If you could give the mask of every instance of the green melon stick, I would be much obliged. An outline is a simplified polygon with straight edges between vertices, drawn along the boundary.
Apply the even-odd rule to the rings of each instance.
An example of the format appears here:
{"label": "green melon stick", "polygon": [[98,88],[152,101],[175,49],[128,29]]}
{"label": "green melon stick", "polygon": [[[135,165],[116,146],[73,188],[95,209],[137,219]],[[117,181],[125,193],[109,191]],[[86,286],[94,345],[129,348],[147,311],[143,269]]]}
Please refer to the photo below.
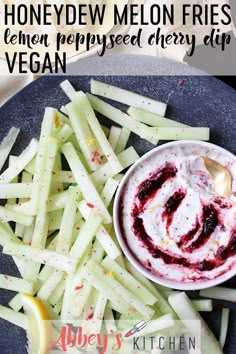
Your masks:
{"label": "green melon stick", "polygon": [[[149,319],[153,316],[154,312],[152,309],[143,302],[139,300],[137,296],[136,296],[132,293],[124,286],[118,281],[107,273],[104,268],[92,259],[90,259],[87,264],[89,270],[95,274],[103,279],[104,283],[114,289],[116,292],[120,294],[120,296],[132,306],[139,312],[147,319]],[[106,296],[105,292],[103,296]]]}
{"label": "green melon stick", "polygon": [[[88,219],[81,227],[77,237],[69,252],[70,245],[73,237],[73,227],[75,223],[71,222],[71,227],[69,227],[69,213],[73,216],[73,209],[74,209],[74,216],[76,211],[77,203],[75,203],[74,208],[69,204],[69,199],[64,213],[60,231],[58,235],[57,246],[56,251],[62,254],[69,254],[69,256],[76,258],[80,262],[83,257],[97,230],[102,221],[102,217],[94,212],[91,213]],[[44,300],[47,300],[58,285],[64,276],[64,272],[55,270],[46,281],[41,288],[38,293],[38,297]],[[64,240],[60,237],[61,233],[66,235],[66,245]],[[68,246],[68,238],[70,241]],[[76,187],[74,187],[76,193]]]}
{"label": "green melon stick", "polygon": [[10,182],[17,176],[22,172],[29,162],[33,159],[36,154],[38,150],[39,145],[37,140],[36,139],[32,139],[30,143],[25,149],[15,160],[0,176],[0,182],[1,184],[5,184]]}
{"label": "green melon stick", "polygon": [[[47,211],[49,212],[56,211],[60,209],[64,209],[65,207],[68,194],[68,190],[65,190],[65,191],[53,194],[49,196],[47,207]],[[16,211],[22,213],[26,215],[32,216],[32,211],[30,208],[30,202],[25,202],[25,203],[10,205],[8,204],[6,205],[8,209]],[[70,182],[75,184],[75,180],[72,180],[68,179],[67,174],[72,175],[71,171],[65,172],[67,171],[58,171],[58,174],[63,174],[55,181],[53,180],[54,174],[52,177],[52,185],[53,185],[58,182],[59,183],[66,183],[70,180]]]}
{"label": "green melon stick", "polygon": [[129,106],[132,106],[146,110],[160,115],[160,116],[164,116],[166,111],[167,105],[164,103],[158,101],[130,91],[111,85],[98,81],[91,79],[91,93],[97,95],[116,101],[123,103]]}
{"label": "green melon stick", "polygon": [[63,115],[68,115],[68,113],[65,106],[63,105],[62,105],[59,110]]}
{"label": "green melon stick", "polygon": [[[96,232],[96,238],[104,249],[107,254],[109,254],[110,258],[115,259],[121,254],[121,252],[103,225],[100,225]],[[90,216],[91,212],[91,208],[89,207],[85,201],[83,201],[79,203],[79,210],[86,221]]]}
{"label": "green melon stick", "polygon": [[215,354],[223,354],[222,350],[219,345],[219,344],[213,334],[210,330],[207,325],[199,314],[194,308],[188,296],[183,292],[179,292],[181,293],[174,294],[169,297],[169,302],[180,319],[185,326],[193,337],[196,336],[198,326],[200,321],[201,329],[201,347],[202,353]]}
{"label": "green melon stick", "polygon": [[102,293],[98,293],[97,300],[95,304],[93,320],[92,325],[90,329],[90,334],[96,333],[100,333],[105,310],[107,301],[106,297]]}
{"label": "green melon stick", "polygon": [[194,307],[196,311],[201,312],[211,312],[213,309],[213,303],[211,299],[199,299],[195,300],[191,300],[192,304]]}
{"label": "green melon stick", "polygon": [[[65,284],[65,288],[62,307],[61,318],[64,319],[71,319],[71,320],[79,318],[84,310],[84,308],[90,297],[92,290],[92,285],[82,278],[81,273],[81,269],[83,269],[84,265],[90,259],[91,255],[92,243],[91,243],[84,254],[83,258],[80,262],[75,272],[69,277],[67,277]],[[73,313],[72,311],[73,308]]]}
{"label": "green melon stick", "polygon": [[[115,174],[119,173],[123,168],[118,159],[105,135],[101,126],[87,97],[83,92],[79,92],[77,97],[75,101],[71,102],[68,106],[74,107],[77,112],[86,119],[93,133],[101,148],[104,155],[108,161]],[[68,109],[70,112],[69,108]]]}
{"label": "green melon stick", "polygon": [[117,331],[117,327],[114,316],[112,309],[107,304],[105,310],[104,315],[104,319],[107,333],[113,333]]}
{"label": "green melon stick", "polygon": [[[125,266],[128,272],[134,276],[136,280],[137,280],[142,284],[143,284],[154,296],[156,292],[156,288],[154,285],[149,279],[144,276],[138,271],[137,270],[125,257]],[[167,287],[166,289],[168,289]]]}
{"label": "green melon stick", "polygon": [[[73,232],[73,227],[74,223],[71,223],[71,228],[69,225],[70,221],[68,219],[68,211],[72,216],[73,214],[72,206],[71,208],[68,202],[68,204],[63,215],[62,225],[58,237],[56,251],[60,254],[67,254],[71,257],[73,257],[80,262],[87,249],[92,241],[97,229],[101,223],[102,217],[98,215],[94,212],[91,213],[89,219],[84,223],[79,232],[78,236],[70,250],[70,252],[68,246],[70,246]],[[62,279],[64,275],[63,271],[54,270],[54,271],[39,290],[38,295],[39,298],[45,301],[49,298],[51,294],[55,289]],[[69,244],[66,245],[64,240],[60,237],[62,232],[66,231],[66,243],[69,238]],[[66,224],[68,226],[67,231],[62,229],[66,228]],[[76,206],[74,210],[74,214],[75,216]]]}
{"label": "green melon stick", "polygon": [[[98,184],[106,182],[108,178],[111,178],[115,176],[115,175],[111,168],[109,163],[108,162],[103,165],[96,171],[91,174],[90,176],[94,183]],[[138,160],[139,156],[133,147],[129,147],[118,155],[119,160],[121,163],[124,169],[128,167]]]}
{"label": "green melon stick", "polygon": [[[117,263],[123,268],[126,270],[126,268],[124,260],[125,256],[124,258],[121,248],[117,239],[117,237],[114,229],[114,225],[112,225],[112,227],[109,233],[109,234],[111,237],[116,246],[120,252],[120,255],[118,257],[114,258]],[[110,255],[109,253],[109,257],[111,258]]]}
{"label": "green melon stick", "polygon": [[177,316],[175,312],[168,302],[161,293],[154,285],[153,283],[141,274],[133,267],[129,261],[125,260],[125,264],[128,272],[129,272],[158,299],[157,303],[155,305],[156,310],[160,311],[163,314],[168,314],[170,313],[173,317],[173,318],[177,319]]}
{"label": "green melon stick", "polygon": [[[92,294],[89,291],[89,286],[92,287],[91,282],[90,284],[87,280],[83,280],[82,275],[81,277],[81,272],[83,269],[85,263],[91,258],[96,261],[100,263],[102,260],[104,256],[104,250],[97,239],[96,239],[84,255],[83,260],[81,261],[74,278],[74,284],[78,285],[78,284],[82,285],[82,283],[84,287],[82,290],[82,296],[81,294],[81,290],[79,290],[79,298],[77,293],[76,295],[73,299],[73,306],[77,309],[76,314],[76,318],[80,318],[79,317],[82,311],[86,312],[86,308],[88,309],[89,305],[93,300],[90,295]],[[98,293],[96,289],[94,288],[93,287],[92,293],[96,297]]]}
{"label": "green melon stick", "polygon": [[101,124],[101,126],[103,130],[106,137],[108,138],[110,133],[110,128]]}
{"label": "green melon stick", "polygon": [[[13,205],[17,203],[17,199],[15,198],[10,198],[6,201],[8,202],[4,205],[6,206],[6,204],[9,205]],[[9,166],[16,160],[17,156],[11,155],[9,155]],[[18,181],[18,176],[17,176],[10,182],[13,183],[17,183]]]}
{"label": "green melon stick", "polygon": [[68,117],[63,112],[59,111],[57,111],[54,121],[53,130],[53,135],[51,136],[55,137],[56,135],[61,129],[64,125],[70,126],[71,128],[71,123]]}
{"label": "green melon stick", "polygon": [[32,175],[34,175],[35,170],[36,158],[35,156],[30,162],[24,169],[24,171],[25,171],[31,174]]}
{"label": "green melon stick", "polygon": [[92,252],[92,258],[96,261],[100,263],[104,257],[105,252],[103,247],[101,245],[97,238],[96,237],[93,243]]}
{"label": "green melon stick", "polygon": [[117,263],[109,258],[109,256],[107,256],[102,262],[101,264],[106,271],[114,273],[113,276],[121,283],[130,291],[142,301],[148,305],[152,305],[157,302],[157,298],[149,291],[128,272],[124,269]]}
{"label": "green melon stick", "polygon": [[117,155],[116,148],[116,147],[118,143],[122,129],[118,127],[114,126],[111,126],[110,132],[109,134],[108,141],[110,144],[112,148],[115,152]]}
{"label": "green melon stick", "polygon": [[[64,191],[64,187],[63,183],[59,182],[52,182],[52,179],[51,182],[49,195],[49,197],[52,195],[56,194],[56,195]],[[54,175],[55,171],[56,170],[61,171],[62,169],[62,158],[60,150],[60,148],[58,148],[58,150],[56,154],[53,168],[52,175]],[[56,139],[58,143],[58,139]],[[59,144],[58,144],[59,146],[61,145]],[[49,201],[48,202],[49,204]]]}
{"label": "green melon stick", "polygon": [[[76,91],[72,85],[69,80],[64,80],[60,85],[60,86],[63,91],[71,101],[76,98]],[[66,115],[67,113],[67,108],[66,110]]]}
{"label": "green melon stick", "polygon": [[76,181],[72,171],[60,171],[54,170],[55,173],[52,178],[53,184],[54,182],[67,183],[76,183]]}
{"label": "green melon stick", "polygon": [[112,301],[113,307],[113,309],[120,313],[126,314],[130,312],[130,310],[134,311],[135,313],[135,309],[128,303],[110,286],[106,284],[105,288],[104,285],[104,279],[99,276],[92,271],[86,266],[85,265],[83,269],[81,272],[81,276],[84,278],[94,287],[100,292],[104,292],[108,300]]}
{"label": "green melon stick", "polygon": [[67,277],[67,275],[65,275],[61,281],[52,293],[48,300],[49,303],[53,306],[55,306],[59,300],[64,294],[66,281]]}
{"label": "green melon stick", "polygon": [[40,264],[46,264],[55,268],[61,269],[69,274],[73,272],[75,269],[78,261],[75,258],[61,254],[56,253],[56,252],[45,249],[36,248],[26,245],[14,242],[15,241],[11,241],[6,243],[3,249],[3,254],[13,255],[31,262],[36,262]]}
{"label": "green melon stick", "polygon": [[[44,265],[44,266],[40,272],[38,278],[42,283],[43,284],[47,280],[54,270],[54,268],[47,265]],[[56,251],[56,246],[58,238],[58,234],[56,234],[56,235],[50,242],[47,246],[46,249],[53,251]]]}
{"label": "green melon stick", "polygon": [[166,299],[168,300],[168,297],[174,293],[176,292],[171,289],[168,290],[160,290],[161,295]]}
{"label": "green melon stick", "polygon": [[120,182],[112,178],[109,178],[106,182],[104,187],[101,193],[102,200],[103,200],[106,207],[109,207],[110,203],[111,203],[112,199],[113,198],[117,188],[118,188],[119,183]]}
{"label": "green melon stick", "polygon": [[93,204],[98,213],[102,215],[105,223],[111,223],[111,217],[100,196],[98,193],[85,168],[71,143],[67,143],[62,147],[62,151],[66,158],[72,171],[78,185],[78,186],[82,193],[85,200],[89,203]]}
{"label": "green melon stick", "polygon": [[[85,326],[87,332],[88,331],[91,326],[91,322],[88,321],[88,318],[90,314],[94,314],[94,310],[98,297],[98,292],[96,288],[92,287],[89,297],[84,306],[82,313],[78,317],[78,313],[76,317],[79,319],[82,319],[82,326],[86,325]],[[86,322],[89,322],[89,329],[87,326]],[[79,278],[82,279],[82,282],[86,283],[86,280]],[[91,253],[88,258],[87,259],[88,261],[91,257]],[[90,251],[91,252],[91,248]],[[79,284],[81,284],[80,282]],[[80,290],[79,291],[80,293]]]}
{"label": "green melon stick", "polygon": [[49,218],[48,225],[48,232],[55,232],[55,231],[60,229],[60,227],[62,220],[63,215],[63,211],[61,208],[60,210],[54,211],[48,213],[48,220]]}
{"label": "green melon stick", "polygon": [[81,155],[82,155],[81,149],[78,142],[75,132],[73,130],[73,133],[68,140],[68,142],[71,142],[79,154],[80,151]]}
{"label": "green melon stick", "polygon": [[[68,190],[66,190],[64,191],[50,195],[49,198],[47,207],[47,211],[49,212],[57,210],[64,209],[67,201],[68,195]],[[78,188],[78,192],[79,194],[79,190]],[[52,185],[54,184],[53,182]]]}
{"label": "green melon stick", "polygon": [[200,290],[200,296],[209,298],[222,300],[236,302],[236,290],[234,289],[223,287],[217,286],[211,288]]}
{"label": "green melon stick", "polygon": [[156,128],[151,127],[147,128],[147,135],[148,133],[151,139],[168,140],[199,140],[208,141],[210,132],[209,128],[205,127],[160,127]]}
{"label": "green melon stick", "polygon": [[[50,192],[51,186],[52,173],[57,154],[58,148],[58,144],[56,139],[52,138],[47,142],[45,143],[46,159],[45,158],[44,173],[41,182],[40,191],[39,189],[40,195],[38,201],[38,209],[35,221],[35,226],[31,244],[35,248],[45,248],[48,231],[48,224],[49,220],[48,215],[46,208]],[[25,274],[25,278],[29,280],[36,281],[37,279],[40,267],[39,264],[30,263],[30,265],[27,269]],[[42,157],[43,160],[43,154]]]}
{"label": "green melon stick", "polygon": [[[27,262],[25,262],[21,260],[16,257],[13,257],[13,259],[21,275],[22,276],[23,276],[26,263]],[[15,226],[15,235],[21,238],[25,228],[25,227],[26,226],[18,223],[16,223]],[[17,202],[17,198],[9,198],[6,204],[4,205],[10,207],[8,206],[15,205]],[[16,160],[17,156],[10,155],[9,158],[9,166]],[[13,184],[18,183],[19,177],[20,176],[16,176],[11,182],[11,184]],[[27,172],[23,171],[22,174],[21,182],[26,182],[24,177]],[[19,199],[18,203],[19,203],[24,199]],[[33,223],[32,224],[30,227],[32,227]]]}
{"label": "green melon stick", "polygon": [[83,282],[83,285],[80,285],[80,283],[78,283],[77,288],[80,288],[80,286],[83,286],[82,290],[79,294],[81,309],[76,307],[75,306],[73,300],[73,293],[75,288],[74,283],[74,279],[73,275],[71,275],[67,277],[65,285],[65,290],[62,307],[61,316],[60,316],[62,320],[73,320],[76,315],[83,311],[85,304],[88,300],[91,293],[92,287],[93,286],[86,281]]}
{"label": "green melon stick", "polygon": [[0,305],[0,318],[1,318],[4,320],[11,322],[11,323],[20,327],[26,330],[27,328],[27,316],[19,312],[15,312],[15,311],[7,307]]}
{"label": "green melon stick", "polygon": [[[92,326],[90,318],[93,316],[93,321],[95,320],[94,316],[94,312],[95,308],[98,298],[99,293],[98,293],[97,289],[93,288],[92,287],[90,294],[81,314],[79,318],[77,319],[82,319],[81,325],[84,331],[84,332],[89,333]],[[93,332],[96,333],[100,333],[100,331],[98,332]]]}
{"label": "green melon stick", "polygon": [[3,138],[3,139],[0,145],[0,171],[2,170],[3,166],[4,165],[17,138],[20,131],[20,129],[13,127],[9,130],[8,134]]}
{"label": "green melon stick", "polygon": [[[54,268],[47,265],[44,265],[44,266],[40,273],[37,281],[35,284],[35,294],[39,290],[42,285],[42,284],[50,275],[53,272]],[[13,308],[15,311],[19,311],[21,309],[22,305],[22,301],[19,293],[15,296],[13,297],[9,303],[9,306]],[[50,242],[47,246],[47,249],[50,250],[55,251],[56,248],[57,234]],[[24,261],[24,262],[27,267],[27,261]],[[20,260],[22,259],[17,259]]]}
{"label": "green melon stick", "polygon": [[[97,184],[104,183],[106,182],[108,178],[110,178],[118,176],[119,175],[115,175],[111,168],[109,163],[108,162],[103,165],[97,170],[92,173],[91,173],[90,177],[93,181],[93,182]],[[130,147],[118,154],[118,158],[124,169],[128,167],[138,160],[139,156],[132,146]],[[72,171],[60,171],[54,170],[55,174],[52,177],[52,182],[72,183],[76,183],[76,181]],[[20,208],[15,206],[11,208],[13,208],[20,211],[22,209]],[[26,213],[27,206],[23,209],[23,205],[22,208],[24,211]]]}
{"label": "green melon stick", "polygon": [[32,184],[33,183],[10,183],[6,184],[0,184],[0,199],[15,198],[29,198],[31,194]]}
{"label": "green melon stick", "polygon": [[62,308],[63,296],[62,296],[53,308],[53,310],[58,316],[60,313]]}
{"label": "green melon stick", "polygon": [[[67,276],[63,276],[62,280],[60,282],[50,296],[48,300],[50,304],[55,305],[63,295],[65,287],[66,277]],[[81,228],[83,226],[84,222],[83,220],[80,220],[74,227],[72,238],[73,238],[72,243],[74,243],[77,238],[78,234],[78,232]],[[44,276],[45,282],[48,278],[52,273],[52,272],[48,274],[50,275],[45,274],[45,278]],[[41,273],[45,270],[43,269],[40,274],[39,276],[41,279]],[[78,269],[79,265],[77,268]]]}
{"label": "green melon stick", "polygon": [[76,136],[77,140],[86,162],[89,167],[90,171],[94,171],[100,167],[101,157],[99,152],[99,146],[97,140],[94,135],[88,122],[86,118],[86,112],[82,109],[77,101],[73,101],[66,106],[70,120]]}
{"label": "green melon stick", "polygon": [[56,250],[56,252],[64,254],[68,254],[72,244],[73,237],[73,233],[75,222],[77,208],[78,204],[78,200],[80,193],[78,190],[78,188],[74,186],[70,186],[68,192],[68,196],[64,211],[61,225],[60,230],[57,237]]}
{"label": "green melon stick", "polygon": [[[48,215],[49,215],[49,223],[48,227],[50,231],[59,229],[62,217],[62,208],[56,208],[55,210],[51,210]],[[53,183],[51,178],[49,197],[47,201],[47,212],[49,212],[48,207],[50,203],[50,196],[61,192],[65,189],[63,183],[57,182]],[[56,172],[53,171],[56,169],[60,171],[61,169],[62,171],[62,166],[60,149],[60,145],[59,143],[57,154],[56,154],[53,168],[52,175]],[[55,226],[58,222],[59,223],[59,227]]]}
{"label": "green melon stick", "polygon": [[[201,312],[209,312],[213,311],[213,303],[211,299],[192,299],[191,302],[196,311]],[[160,290],[161,295],[166,299],[168,299],[170,295],[179,293],[181,291],[176,291],[171,289],[169,290],[163,290],[165,291]]]}
{"label": "green melon stick", "polygon": [[13,256],[12,259],[13,257],[14,263],[15,263],[18,270],[22,278],[24,278],[25,271],[27,266],[27,262],[23,260],[18,258],[18,257]]}
{"label": "green melon stick", "polygon": [[65,272],[61,270],[55,269],[52,273],[42,285],[39,290],[37,294],[37,296],[40,300],[47,301],[48,299],[51,295],[58,285],[62,280],[65,275]]}
{"label": "green melon stick", "polygon": [[[64,210],[61,224],[59,232],[57,236],[56,247],[56,252],[67,255],[69,252],[72,243],[73,233],[74,226],[77,207],[77,199],[78,195],[77,193],[78,189],[71,186],[69,189],[67,203]],[[41,299],[45,301],[49,298],[52,292],[63,278],[64,272],[55,270],[47,279],[39,290],[37,296]]]}
{"label": "green melon stick", "polygon": [[11,276],[3,274],[0,274],[0,288],[13,291],[20,292],[24,292],[30,295],[33,295],[34,291],[34,283],[23,279],[21,278]]}
{"label": "green melon stick", "polygon": [[223,348],[224,348],[225,343],[226,339],[227,333],[229,322],[229,316],[230,312],[229,308],[223,308],[222,311],[221,319],[220,332],[219,341],[222,349]]}
{"label": "green melon stick", "polygon": [[[30,190],[29,198],[31,196],[32,184],[32,175],[29,173],[23,170],[21,180],[21,184],[27,184]],[[24,234],[25,229],[27,229],[28,228],[23,225],[18,223],[16,223],[15,228],[15,235],[22,238]],[[26,195],[26,197],[23,197],[19,198],[18,203],[19,204],[29,201],[29,199]],[[34,226],[34,221],[31,226],[27,227],[31,229],[33,224]]]}
{"label": "green melon stick", "polygon": [[3,248],[7,242],[12,241],[16,242],[21,244],[22,243],[17,237],[15,234],[10,228],[7,223],[0,223],[0,244]]}
{"label": "green melon stick", "polygon": [[[56,304],[53,308],[53,312],[59,316],[62,308],[63,295],[60,299],[61,300],[58,300]],[[57,339],[59,336],[58,334],[58,336]]]}
{"label": "green melon stick", "polygon": [[0,206],[0,218],[3,223],[5,223],[11,221],[22,224],[26,226],[30,226],[31,225],[33,221],[33,217],[25,214],[21,212],[13,210],[7,207]]}
{"label": "green melon stick", "polygon": [[102,218],[96,211],[92,210],[90,214],[80,230],[78,236],[73,245],[69,253],[70,256],[75,257],[78,259],[82,258],[83,256],[93,239],[93,238],[101,224],[102,220]]}
{"label": "green melon stick", "polygon": [[75,272],[71,283],[71,289],[64,288],[69,291],[70,296],[64,298],[63,302],[65,302],[63,307],[64,309],[64,314],[69,313],[71,308],[73,308],[73,312],[71,317],[75,319],[79,319],[86,310],[86,306],[92,301],[93,287],[89,282],[82,277],[81,272],[83,269],[85,263],[91,258],[92,252],[92,242],[86,251]]}
{"label": "green melon stick", "polygon": [[187,127],[189,126],[171,119],[166,118],[156,114],[140,109],[134,107],[130,107],[127,112],[130,116],[139,121],[153,127]]}
{"label": "green melon stick", "polygon": [[23,231],[22,239],[25,244],[31,245],[32,241],[33,234],[35,226],[35,219],[32,224],[32,225],[28,226],[30,227],[25,227]]}
{"label": "green melon stick", "polygon": [[61,145],[62,144],[68,141],[74,132],[70,125],[66,124],[64,124],[60,130],[59,130],[55,136],[55,137],[58,141]]}
{"label": "green melon stick", "polygon": [[116,154],[120,154],[121,152],[125,150],[126,147],[131,133],[130,130],[122,126],[121,131],[118,141],[116,145],[115,152]]}
{"label": "green melon stick", "polygon": [[[8,225],[9,224],[4,224],[0,223],[0,245],[3,246],[8,242],[10,241],[19,242],[19,243],[21,242],[16,236]],[[22,277],[23,277],[25,269],[27,262],[26,262],[22,260],[17,257],[13,257],[13,259]]]}
{"label": "green melon stick", "polygon": [[[78,122],[78,116],[77,114],[73,117],[75,118],[74,123],[77,127],[76,129],[74,125],[74,130],[72,135],[68,139],[74,146],[78,152],[81,152],[81,148],[78,141],[83,145],[82,149],[86,156],[87,152],[90,156],[88,149],[99,152],[101,155],[101,150],[99,144],[97,144],[95,137],[91,133],[84,117]],[[68,80],[64,80],[60,85],[62,89],[67,96],[72,101],[79,95]],[[67,107],[63,106],[60,109],[62,113],[59,113],[62,122],[67,125],[72,126],[71,120],[64,115],[65,113],[68,117],[69,113]],[[108,136],[110,129],[102,125],[101,126],[106,136]],[[97,161],[90,161],[89,163],[96,167]],[[88,165],[86,158],[82,157],[85,161],[82,162],[86,165]],[[93,159],[93,156],[90,157]],[[82,139],[80,142],[80,138]],[[90,171],[90,167],[88,170]],[[79,128],[80,125],[80,130]]]}
{"label": "green melon stick", "polygon": [[142,138],[145,139],[155,145],[156,145],[158,141],[156,138],[152,138],[150,133],[148,129],[150,128],[144,124],[140,122],[139,122],[127,114],[123,112],[109,104],[94,96],[88,93],[87,92],[87,96],[93,109],[103,115],[110,119],[116,123],[126,128],[132,132],[136,134]]}
{"label": "green melon stick", "polygon": [[37,153],[34,167],[32,192],[30,202],[30,208],[32,215],[36,215],[39,208],[39,201],[41,194],[40,190],[43,178],[45,175],[45,165],[48,148],[48,142],[53,132],[53,128],[57,113],[56,109],[50,108],[45,108],[45,112],[41,126],[41,131],[39,141],[38,153]]}

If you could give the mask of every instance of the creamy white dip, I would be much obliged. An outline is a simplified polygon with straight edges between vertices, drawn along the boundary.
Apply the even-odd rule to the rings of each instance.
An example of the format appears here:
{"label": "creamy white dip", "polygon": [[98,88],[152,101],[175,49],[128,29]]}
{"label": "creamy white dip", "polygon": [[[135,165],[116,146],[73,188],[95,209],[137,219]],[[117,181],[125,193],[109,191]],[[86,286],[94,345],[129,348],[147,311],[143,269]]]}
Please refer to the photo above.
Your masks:
{"label": "creamy white dip", "polygon": [[[206,156],[219,162],[229,170],[233,178],[232,190],[236,192],[236,159],[233,155],[210,144],[201,145],[190,142],[182,145],[165,145],[155,151],[134,168],[123,188],[123,194],[119,217],[123,234],[128,248],[134,257],[151,272],[167,279],[186,283],[198,280],[211,279],[218,277],[230,270],[236,262],[236,204],[228,198],[218,196],[215,191],[212,179],[200,156]],[[149,182],[156,180],[157,189],[151,187]],[[169,178],[168,171],[176,171]],[[167,178],[163,177],[167,170]],[[146,190],[150,193],[145,197]]]}

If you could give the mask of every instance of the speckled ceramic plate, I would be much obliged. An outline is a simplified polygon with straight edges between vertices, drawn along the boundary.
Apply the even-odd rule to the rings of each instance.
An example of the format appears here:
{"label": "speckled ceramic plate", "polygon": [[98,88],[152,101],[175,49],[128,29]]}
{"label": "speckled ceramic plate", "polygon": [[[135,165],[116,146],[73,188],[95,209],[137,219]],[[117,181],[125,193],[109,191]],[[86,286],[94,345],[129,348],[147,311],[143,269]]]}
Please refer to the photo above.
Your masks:
{"label": "speckled ceramic plate", "polygon": [[[111,74],[118,68],[120,73],[129,73],[136,74],[136,76],[116,76],[96,77],[104,81],[163,101],[168,103],[167,117],[173,118],[187,124],[201,126],[209,126],[211,130],[211,142],[219,145],[236,154],[235,132],[236,126],[236,92],[225,84],[211,77],[205,76],[195,76],[195,70],[166,60],[142,56],[138,57],[118,57],[113,58],[87,59],[74,66],[79,76],[67,77],[75,87],[85,91],[89,90],[89,83],[91,76],[81,76],[84,72],[84,68],[93,75],[97,64],[98,72]],[[20,127],[21,131],[18,141],[13,153],[17,154],[23,149],[33,136],[39,136],[40,126],[45,106],[51,106],[59,108],[68,101],[58,84],[66,77],[42,77],[21,91],[0,109],[0,142],[12,125]],[[24,331],[17,327],[0,320],[0,354],[26,354],[26,337]],[[236,330],[236,305],[232,303],[226,303],[231,309],[229,330],[224,354],[235,354],[236,342],[235,336]],[[213,313],[202,314],[217,337],[219,333],[220,312],[223,302],[214,301],[215,309]],[[5,273],[11,275],[18,275],[17,271],[13,261],[7,256],[0,254],[0,273]],[[132,135],[130,142],[140,154],[147,152],[154,146]],[[15,293],[0,290],[0,304],[6,305]],[[172,71],[176,67],[183,75],[179,76],[168,76]],[[236,287],[236,278],[229,280],[224,286]],[[162,76],[137,76],[147,72],[163,74]],[[114,103],[117,107],[125,109],[123,105]],[[110,124],[107,120],[101,118],[103,123]],[[184,76],[186,70],[190,76]],[[193,291],[190,296],[197,296]]]}

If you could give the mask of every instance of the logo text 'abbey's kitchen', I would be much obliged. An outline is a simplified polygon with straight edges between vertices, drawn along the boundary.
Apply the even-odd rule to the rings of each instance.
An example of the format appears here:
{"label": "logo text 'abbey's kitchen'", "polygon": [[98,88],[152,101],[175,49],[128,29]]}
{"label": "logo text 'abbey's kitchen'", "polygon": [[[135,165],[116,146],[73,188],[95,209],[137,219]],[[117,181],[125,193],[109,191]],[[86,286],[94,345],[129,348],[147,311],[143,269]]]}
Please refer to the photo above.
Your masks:
{"label": "logo text 'abbey's kitchen'", "polygon": [[143,350],[150,351],[158,348],[160,351],[169,350],[177,350],[183,353],[188,352],[189,349],[193,354],[196,349],[196,354],[200,344],[196,342],[198,337],[186,335],[174,336],[169,335],[167,336],[161,335],[156,337],[152,336],[133,336],[127,340],[125,339],[126,335],[120,332],[108,335],[107,333],[88,334],[84,331],[82,326],[75,327],[71,325],[63,325],[59,334],[58,331],[58,337],[51,341],[48,348],[48,352],[53,353],[53,348],[61,351],[70,353],[70,349],[76,347],[81,350],[94,351],[92,350],[98,347],[101,354],[115,354],[116,351],[123,348],[126,352],[136,350]]}

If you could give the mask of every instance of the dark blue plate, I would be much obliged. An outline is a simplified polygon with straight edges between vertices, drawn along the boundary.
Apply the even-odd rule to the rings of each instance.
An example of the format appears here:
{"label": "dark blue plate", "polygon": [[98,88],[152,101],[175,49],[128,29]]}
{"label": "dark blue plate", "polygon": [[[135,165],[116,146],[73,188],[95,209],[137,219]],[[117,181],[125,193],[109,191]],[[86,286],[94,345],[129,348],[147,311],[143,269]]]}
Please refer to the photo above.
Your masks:
{"label": "dark blue plate", "polygon": [[[225,84],[209,76],[193,76],[200,73],[183,65],[161,59],[142,56],[132,57],[134,56],[118,57],[97,58],[82,60],[72,68],[81,76],[58,77],[43,77],[29,85],[4,105],[0,110],[0,142],[12,126],[21,127],[21,132],[12,153],[17,154],[28,144],[31,138],[39,136],[40,126],[45,106],[51,106],[58,108],[67,103],[68,99],[59,87],[60,82],[67,78],[78,89],[88,91],[91,76],[83,76],[84,68],[92,73],[96,72],[113,74],[116,68],[119,73],[146,74],[142,76],[92,76],[101,80],[168,103],[167,116],[194,126],[209,126],[211,130],[211,142],[221,146],[236,154],[235,132],[236,126],[236,92]],[[0,319],[0,354],[26,354],[26,337],[24,331]],[[226,345],[224,350],[224,354],[235,354],[236,342],[235,336],[236,328],[236,305],[232,303],[225,304],[231,308],[230,323]],[[217,337],[219,333],[220,310],[224,302],[214,301],[215,309],[213,313],[208,313],[203,315]],[[19,275],[11,257],[0,254],[0,273],[5,273],[11,275]],[[130,142],[137,150],[142,155],[154,146],[132,135]],[[0,290],[0,304],[6,305],[15,293]],[[236,278],[229,280],[224,286],[236,287]],[[173,72],[174,67],[182,76],[167,76]],[[163,74],[161,76],[147,76],[147,72]],[[113,103],[117,107],[125,109],[124,105]],[[183,76],[187,71],[192,76]],[[101,118],[107,124],[111,123]],[[191,293],[193,297],[197,293]]]}

